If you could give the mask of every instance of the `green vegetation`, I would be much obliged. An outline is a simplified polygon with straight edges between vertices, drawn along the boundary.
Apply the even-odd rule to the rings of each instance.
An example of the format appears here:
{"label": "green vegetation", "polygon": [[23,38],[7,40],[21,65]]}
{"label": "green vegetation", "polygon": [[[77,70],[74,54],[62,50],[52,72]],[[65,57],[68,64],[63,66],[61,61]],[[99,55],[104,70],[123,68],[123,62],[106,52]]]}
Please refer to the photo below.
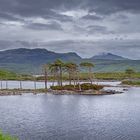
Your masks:
{"label": "green vegetation", "polygon": [[76,64],[72,63],[66,63],[65,66],[66,71],[68,74],[69,85],[71,85],[72,80],[75,78],[76,73],[78,70],[78,66]]}
{"label": "green vegetation", "polygon": [[131,68],[129,68],[125,70],[125,72],[128,76],[130,79],[134,73],[135,75],[135,71]]}
{"label": "green vegetation", "polygon": [[13,80],[17,78],[17,75],[15,73],[4,70],[0,70],[0,79],[7,80],[5,79]]}
{"label": "green vegetation", "polygon": [[140,71],[140,60],[131,60],[127,59],[117,56],[118,57],[108,54],[107,56],[103,55],[100,56],[95,58],[95,57],[90,58],[88,59],[84,59],[80,58],[77,54],[73,53],[66,53],[60,54],[52,52],[42,49],[25,49],[21,48],[19,49],[12,50],[6,51],[1,51],[0,54],[1,57],[0,62],[0,68],[20,73],[28,74],[32,72],[35,74],[36,73],[41,73],[42,71],[42,65],[46,63],[51,63],[55,61],[56,59],[60,59],[66,62],[68,62],[70,61],[75,63],[78,64],[82,62],[90,62],[95,64],[94,71],[94,72],[98,73],[99,72],[122,72],[131,67],[137,71]]}
{"label": "green vegetation", "polygon": [[1,69],[0,72],[0,79],[3,80],[33,80],[33,76],[29,75],[24,75],[26,74],[23,75],[19,74],[9,71]]}
{"label": "green vegetation", "polygon": [[[116,80],[133,79],[139,79],[140,77],[140,73],[136,72],[132,69],[130,68],[125,70],[125,72],[121,72],[103,73],[93,73],[93,70],[94,64],[89,62],[83,62],[78,65],[74,63],[70,62],[69,63],[65,63],[60,60],[56,60],[54,63],[46,65],[47,69],[48,68],[50,69],[46,71],[48,72],[43,73],[46,75],[43,77],[38,77],[37,80],[41,80],[45,79],[55,81],[57,81],[58,85],[61,86],[62,86],[62,82],[67,80],[71,86],[72,79],[74,83],[74,86],[77,80],[79,82],[80,80],[85,81],[83,80],[89,81],[92,85],[93,80],[97,79],[104,80]],[[83,70],[85,70],[85,73],[83,73]]]}
{"label": "green vegetation", "polygon": [[130,75],[135,73],[135,71],[131,68],[127,69],[125,71],[126,74]]}
{"label": "green vegetation", "polygon": [[122,84],[135,86],[140,86],[140,80],[133,80],[135,81],[129,80],[124,80],[126,81],[122,81]]}
{"label": "green vegetation", "polygon": [[79,85],[80,79],[80,69],[81,71],[80,67],[88,68],[88,77],[89,83],[90,81],[92,85],[93,75],[92,77],[93,73],[92,75],[92,69],[94,66],[92,63],[84,62],[79,65],[76,64],[71,62],[67,63],[64,62],[58,59],[54,63],[43,65],[44,74],[45,86],[46,90],[47,88],[47,82],[50,76],[51,76],[52,80],[55,81],[55,80],[57,81],[57,85],[62,87],[63,85],[64,75],[67,75],[66,80],[69,80],[69,84],[70,86],[73,79],[74,85],[75,87],[77,82]]}
{"label": "green vegetation", "polygon": [[112,73],[96,73],[94,74],[96,79],[107,80],[118,80],[131,79],[129,78],[134,79],[140,79],[140,72],[136,72],[131,74],[131,75],[125,72],[114,72]]}
{"label": "green vegetation", "polygon": [[[48,81],[52,81],[53,83],[51,88],[55,90],[55,89],[60,90],[58,89],[69,90],[69,89],[76,90],[85,90],[92,89],[96,90],[96,85],[93,85],[93,81],[98,80],[96,79],[103,80],[133,80],[140,79],[140,72],[135,72],[133,69],[129,68],[124,71],[126,72],[122,72],[102,73],[93,73],[93,70],[94,64],[89,62],[83,62],[78,65],[78,64],[70,62],[69,63],[61,61],[62,60],[57,60],[52,63],[43,65],[43,69],[44,75],[40,77],[36,77],[32,75],[24,75],[18,74],[4,70],[0,70],[0,80],[20,80],[18,81],[26,80],[30,80],[34,81],[35,88],[36,90],[36,81],[43,80],[45,81],[45,89],[42,91],[46,91],[48,89],[47,84],[48,86]],[[69,81],[69,86],[63,86],[63,82],[65,81]],[[87,81],[92,85],[86,84],[80,84],[80,81]],[[20,89],[22,89],[22,82],[20,82]],[[54,83],[57,82],[57,86],[54,86]],[[97,86],[97,90],[101,88]],[[127,83],[134,84],[129,81],[129,82]],[[139,82],[136,83],[135,81],[136,86],[138,83]],[[73,82],[73,86],[72,84]]]}
{"label": "green vegetation", "polygon": [[82,84],[71,85],[57,86],[51,86],[51,89],[54,90],[73,90],[71,91],[79,90],[80,87],[80,90],[99,90],[103,89],[103,86],[101,85],[97,85],[89,83],[84,83]]}
{"label": "green vegetation", "polygon": [[[58,84],[58,85],[62,86],[63,74],[64,68],[66,67],[64,63],[65,62],[60,61],[62,60],[57,59],[54,63],[49,64],[48,63],[47,68],[48,66],[51,71],[52,73],[53,71],[54,76],[53,74],[53,79],[55,79],[56,77]],[[45,76],[46,78],[46,75]]]}
{"label": "green vegetation", "polygon": [[79,64],[81,65],[80,66],[88,70],[88,77],[92,85],[92,83],[93,75],[92,70],[94,66],[95,65],[89,62],[83,62]]}
{"label": "green vegetation", "polygon": [[88,83],[84,83],[80,85],[82,90],[91,90],[89,89],[95,90],[99,90],[103,89],[103,86],[101,85],[92,84]]}
{"label": "green vegetation", "polygon": [[[124,72],[114,72],[112,73],[92,73],[93,80],[97,79],[102,80],[119,80],[130,79],[128,78],[133,79],[140,79],[140,72],[138,72],[131,74],[131,76]],[[89,81],[89,74],[87,73],[79,73],[79,80],[84,81],[84,80]],[[66,80],[68,81],[69,79],[69,75],[66,73],[64,73],[62,78],[65,82]],[[57,79],[55,78],[51,75],[49,75],[48,78],[49,81],[54,81]],[[40,77],[35,78],[38,80],[44,80],[44,76],[40,76]],[[74,78],[74,75],[72,74],[71,80],[75,79]]]}
{"label": "green vegetation", "polygon": [[13,137],[7,134],[2,134],[4,133],[0,132],[0,140],[19,140],[15,137]]}
{"label": "green vegetation", "polygon": [[[115,72],[109,73],[110,72],[106,73],[90,73],[90,75],[94,81],[94,79],[105,80],[116,80],[133,79],[140,79],[140,72],[134,72],[130,74],[127,73],[129,72]],[[44,80],[44,76],[36,77],[36,78],[30,75],[20,75],[13,72],[11,72],[4,70],[0,70],[0,79],[3,80],[34,80],[40,81],[38,80]],[[73,63],[66,63],[67,66],[66,67],[62,76],[62,80],[67,81],[65,80],[69,81],[70,84],[76,77],[77,72],[76,74],[77,65],[76,65]],[[51,68],[50,72],[47,78],[48,81],[53,81],[53,84],[56,81],[58,81],[57,72],[55,68]],[[79,80],[83,80],[90,81],[89,77],[89,73],[87,72],[84,73],[82,72],[78,74],[79,78]]]}
{"label": "green vegetation", "polygon": [[[53,81],[57,81],[57,86],[54,86],[54,83],[51,87],[52,90],[77,90],[81,91],[82,90],[88,90],[92,89],[93,90],[99,90],[103,88],[103,86],[95,85],[92,84],[93,78],[93,74],[92,69],[94,66],[94,64],[87,62],[80,63],[80,65],[73,63],[72,62],[66,63],[58,59],[54,63],[43,65],[44,74],[45,86],[46,90],[47,88],[47,81],[50,80],[50,76],[51,77]],[[88,69],[87,78],[86,76],[87,80],[91,83],[88,83],[80,84],[80,67],[82,67],[86,68],[87,71]],[[64,85],[63,87],[63,82],[64,80],[68,80],[69,81],[69,85]],[[72,86],[72,80],[74,84]]]}

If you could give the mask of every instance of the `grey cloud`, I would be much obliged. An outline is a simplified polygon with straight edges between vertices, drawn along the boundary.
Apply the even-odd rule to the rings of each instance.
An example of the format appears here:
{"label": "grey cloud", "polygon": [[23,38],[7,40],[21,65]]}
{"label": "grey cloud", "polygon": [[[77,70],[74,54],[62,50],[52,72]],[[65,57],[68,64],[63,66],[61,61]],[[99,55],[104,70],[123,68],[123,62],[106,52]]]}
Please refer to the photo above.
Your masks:
{"label": "grey cloud", "polygon": [[62,15],[54,11],[50,11],[49,14],[42,16],[43,18],[48,19],[53,19],[63,22],[69,22],[73,21],[72,18],[72,17],[64,15]]}
{"label": "grey cloud", "polygon": [[[2,44],[0,40],[0,49],[26,47],[30,48],[35,47],[42,47],[47,48],[51,50],[61,52],[74,51],[78,52],[82,56],[87,57],[104,51],[117,53],[128,56],[133,55],[138,58],[140,48],[139,46],[140,42],[138,42],[134,45],[135,39],[139,38],[140,32],[140,25],[139,27],[140,19],[140,0],[0,0],[0,32],[1,30],[0,39],[10,39],[14,42],[5,41]],[[29,41],[33,40],[41,40],[46,41],[45,43],[34,43]],[[74,16],[71,16],[71,14],[64,14],[62,13],[74,11]],[[54,37],[62,41],[56,41],[48,42],[47,41],[54,40]],[[96,37],[98,37],[98,33],[103,42],[99,41]],[[126,38],[132,38],[132,40],[124,42]],[[37,21],[38,18],[45,20],[46,22],[41,21]],[[104,37],[105,38],[110,41],[104,41]],[[116,40],[111,40],[112,38],[116,38]],[[22,40],[27,40],[24,42],[20,41]],[[134,48],[134,53],[132,50],[133,46]],[[76,14],[77,13],[80,15],[76,16]],[[18,42],[14,41],[18,39]],[[93,39],[95,42],[91,41]],[[124,52],[121,50],[126,50]],[[88,38],[90,41],[87,41]],[[16,22],[9,22],[14,21]]]}
{"label": "grey cloud", "polygon": [[99,16],[93,15],[88,14],[88,15],[82,17],[82,19],[93,20],[102,20],[103,18]]}
{"label": "grey cloud", "polygon": [[18,22],[16,21],[23,22],[24,22],[24,18],[16,16],[16,15],[9,13],[0,12],[0,21],[4,21],[2,22],[7,21],[15,21]]}
{"label": "grey cloud", "polygon": [[115,16],[114,21],[118,21],[122,23],[123,24],[127,24],[131,21],[129,21],[129,17],[123,14],[118,14],[114,15],[114,18]]}
{"label": "grey cloud", "polygon": [[[118,11],[127,10],[133,12],[140,12],[140,1],[138,0],[105,0],[107,1],[99,0],[58,0],[39,0],[41,1],[35,0],[1,0],[0,3],[0,11],[6,12],[14,14],[18,14],[18,15],[27,17],[32,16],[42,16],[53,15],[53,11],[52,13],[51,9],[72,10],[70,9],[82,8],[89,9],[89,11],[94,11],[103,14],[111,14]],[[93,18],[92,16],[91,18]]]}
{"label": "grey cloud", "polygon": [[11,15],[4,13],[0,12],[0,19],[3,20],[8,20],[15,21],[19,20],[19,19]]}
{"label": "grey cloud", "polygon": [[108,52],[116,54],[133,59],[140,59],[139,52],[140,54],[140,41],[138,40],[121,40],[117,41],[113,40],[107,41],[108,40],[100,41],[84,41],[80,40],[78,41],[67,40],[63,41],[55,41],[46,43],[41,46],[46,46],[47,49],[58,52],[69,52],[73,51],[77,52],[80,56],[88,58],[89,57],[91,57],[100,53],[107,52],[108,54]]}
{"label": "grey cloud", "polygon": [[[71,10],[84,9],[89,11],[89,14],[86,15],[81,18],[84,20],[91,20],[96,21],[104,19],[108,14],[112,14],[116,12],[124,11],[135,12],[140,13],[140,1],[138,0],[105,0],[107,1],[99,0],[51,0],[39,0],[41,1],[35,0],[0,0],[0,17],[1,19],[14,20],[23,20],[24,18],[33,17],[31,18],[40,17],[47,19],[52,19],[58,20],[62,22],[74,22],[72,18],[72,17],[65,15],[60,14],[59,11],[67,11]],[[94,15],[90,14],[93,12],[97,13]],[[126,19],[123,23],[127,23]]]}
{"label": "grey cloud", "polygon": [[115,33],[112,31],[110,31],[106,28],[108,27],[96,25],[91,25],[87,27],[88,33],[92,33],[90,34],[95,33],[102,33],[102,34]]}
{"label": "grey cloud", "polygon": [[90,10],[88,11],[95,11],[104,15],[109,14],[115,13],[119,11],[125,11],[140,13],[140,1],[138,0],[109,0],[105,1],[95,0],[88,0],[87,2],[87,6],[88,6]]}
{"label": "grey cloud", "polygon": [[46,24],[40,23],[30,23],[25,25],[25,27],[30,28],[28,29],[42,30],[63,30],[60,24],[56,22],[51,22]]}
{"label": "grey cloud", "polygon": [[0,9],[5,12],[16,14],[26,17],[33,16],[44,16],[53,14],[54,13],[50,10],[53,9],[57,9],[62,7],[69,8],[73,8],[73,6],[78,5],[79,2],[80,4],[80,0],[74,1],[76,0],[67,0],[69,1],[65,0],[39,0],[41,1],[35,0],[1,0],[0,3]]}
{"label": "grey cloud", "polygon": [[0,40],[0,50],[14,49],[17,48],[29,48],[38,47],[38,43],[37,42],[33,42],[21,41],[16,41],[4,40]]}
{"label": "grey cloud", "polygon": [[75,40],[77,41],[71,40],[56,41],[42,42],[35,42],[17,41],[12,41],[0,40],[0,50],[2,50],[14,48],[43,48],[60,53],[65,52],[77,52],[80,56],[88,58],[89,57],[91,57],[100,53],[107,52],[113,53],[116,54],[133,59],[140,59],[139,52],[140,54],[140,41],[138,40],[120,40],[118,41],[114,40],[106,41],[108,40],[98,41],[91,41]]}

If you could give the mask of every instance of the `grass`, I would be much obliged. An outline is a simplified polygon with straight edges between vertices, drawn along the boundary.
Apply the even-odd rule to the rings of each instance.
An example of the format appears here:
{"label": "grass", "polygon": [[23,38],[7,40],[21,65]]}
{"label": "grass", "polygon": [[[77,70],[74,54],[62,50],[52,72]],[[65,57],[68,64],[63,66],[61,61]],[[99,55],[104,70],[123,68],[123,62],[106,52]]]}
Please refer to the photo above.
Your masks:
{"label": "grass", "polygon": [[[139,79],[140,77],[140,72],[135,73],[131,74],[128,74],[124,72],[116,72],[112,73],[94,73],[93,75],[94,79],[105,80],[117,80],[132,79]],[[88,74],[86,73],[81,73],[80,75],[80,79],[85,79],[86,80],[88,76]]]}
{"label": "grass", "polygon": [[18,140],[18,138],[10,136],[9,134],[3,134],[1,131],[0,133],[0,140]]}
{"label": "grass", "polygon": [[[92,84],[88,83],[82,83],[84,84],[80,84],[81,90],[99,90],[103,89],[103,86],[101,85]],[[75,85],[71,85],[57,86],[51,86],[50,88],[53,90],[69,90],[70,91],[79,90],[79,85],[77,84],[78,85],[73,86]]]}
{"label": "grass", "polygon": [[133,80],[135,81],[129,80],[125,80],[121,82],[123,83],[122,84],[135,86],[140,86],[140,80]]}
{"label": "grass", "polygon": [[[128,74],[124,72],[106,72],[102,73],[93,73],[93,79],[106,80],[118,80],[133,79],[140,79],[140,72],[136,72],[131,74]],[[24,80],[22,81],[30,80],[34,80],[36,79],[37,81],[42,80],[44,80],[44,76],[42,76],[35,78],[31,75],[30,74],[22,75],[24,74],[19,74],[5,70],[0,70],[0,79],[3,80]],[[88,73],[80,73],[79,76],[80,80],[89,80],[89,78]],[[63,75],[63,79],[64,81],[69,80],[68,75],[69,74],[64,73]],[[53,81],[53,79],[54,81],[53,76],[48,76],[48,80],[51,81]]]}
{"label": "grass", "polygon": [[17,78],[17,74],[13,72],[11,72],[4,70],[0,70],[0,79],[6,80],[7,79],[12,80]]}
{"label": "grass", "polygon": [[112,73],[95,73],[95,78],[99,79],[108,80],[117,80],[132,79],[139,79],[140,77],[140,72],[137,72],[132,74],[128,74],[124,72],[116,72]]}
{"label": "grass", "polygon": [[33,80],[33,77],[30,75],[23,75],[15,73],[10,71],[4,70],[0,70],[0,79],[3,80]]}
{"label": "grass", "polygon": [[[124,72],[115,72],[111,73],[93,73],[93,79],[106,80],[117,80],[132,79],[140,79],[140,72],[137,72],[132,74],[128,74]],[[80,73],[79,78],[84,81],[85,80],[89,80],[88,75],[88,73]],[[68,77],[68,75],[67,74],[63,74],[63,80],[66,81],[64,80],[69,80]],[[37,77],[37,80],[44,80],[44,78],[42,75],[41,77]],[[49,76],[48,79],[50,81],[54,80],[53,79],[53,76]]]}

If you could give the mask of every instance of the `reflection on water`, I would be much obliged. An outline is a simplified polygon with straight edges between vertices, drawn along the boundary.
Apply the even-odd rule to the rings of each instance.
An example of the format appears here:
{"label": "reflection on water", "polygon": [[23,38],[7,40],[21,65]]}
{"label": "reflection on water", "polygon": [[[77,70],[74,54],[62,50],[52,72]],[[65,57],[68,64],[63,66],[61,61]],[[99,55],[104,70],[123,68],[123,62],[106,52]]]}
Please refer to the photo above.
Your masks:
{"label": "reflection on water", "polygon": [[140,88],[131,88],[123,94],[110,95],[104,96],[85,96],[63,95],[31,95],[29,94],[21,96],[14,96],[0,97],[0,126],[4,131],[17,136],[22,140],[139,140],[140,136],[140,127],[139,123],[140,109]]}

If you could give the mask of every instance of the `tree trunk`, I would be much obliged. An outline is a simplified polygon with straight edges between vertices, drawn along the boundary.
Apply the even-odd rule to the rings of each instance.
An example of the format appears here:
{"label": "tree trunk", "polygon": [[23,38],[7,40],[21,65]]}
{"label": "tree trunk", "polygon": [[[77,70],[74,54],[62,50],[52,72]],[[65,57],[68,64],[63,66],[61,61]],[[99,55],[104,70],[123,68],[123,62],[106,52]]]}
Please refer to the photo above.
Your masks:
{"label": "tree trunk", "polygon": [[8,89],[8,81],[6,79],[6,89]]}
{"label": "tree trunk", "polygon": [[3,85],[1,80],[1,89],[3,89]]}
{"label": "tree trunk", "polygon": [[74,89],[76,85],[75,78],[75,73],[74,71],[73,76],[74,87]]}
{"label": "tree trunk", "polygon": [[92,79],[92,75],[91,68],[89,68],[89,75],[90,83],[92,84],[93,83]]}
{"label": "tree trunk", "polygon": [[60,86],[60,79],[59,72],[57,72],[57,77],[56,75],[57,79],[57,85]]}
{"label": "tree trunk", "polygon": [[77,73],[77,77],[79,89],[79,91],[81,91],[81,87],[79,77],[79,73]]}
{"label": "tree trunk", "polygon": [[62,67],[60,67],[60,86],[64,85],[62,83]]}
{"label": "tree trunk", "polygon": [[20,79],[20,89],[22,89],[22,81]]}
{"label": "tree trunk", "polygon": [[37,89],[36,84],[36,80],[34,80],[34,89],[36,90]]}
{"label": "tree trunk", "polygon": [[45,70],[45,89],[47,89],[48,77],[46,67]]}
{"label": "tree trunk", "polygon": [[56,75],[55,77],[55,73],[53,73],[53,77],[52,86],[54,86]]}
{"label": "tree trunk", "polygon": [[71,72],[69,72],[69,85],[71,85]]}

